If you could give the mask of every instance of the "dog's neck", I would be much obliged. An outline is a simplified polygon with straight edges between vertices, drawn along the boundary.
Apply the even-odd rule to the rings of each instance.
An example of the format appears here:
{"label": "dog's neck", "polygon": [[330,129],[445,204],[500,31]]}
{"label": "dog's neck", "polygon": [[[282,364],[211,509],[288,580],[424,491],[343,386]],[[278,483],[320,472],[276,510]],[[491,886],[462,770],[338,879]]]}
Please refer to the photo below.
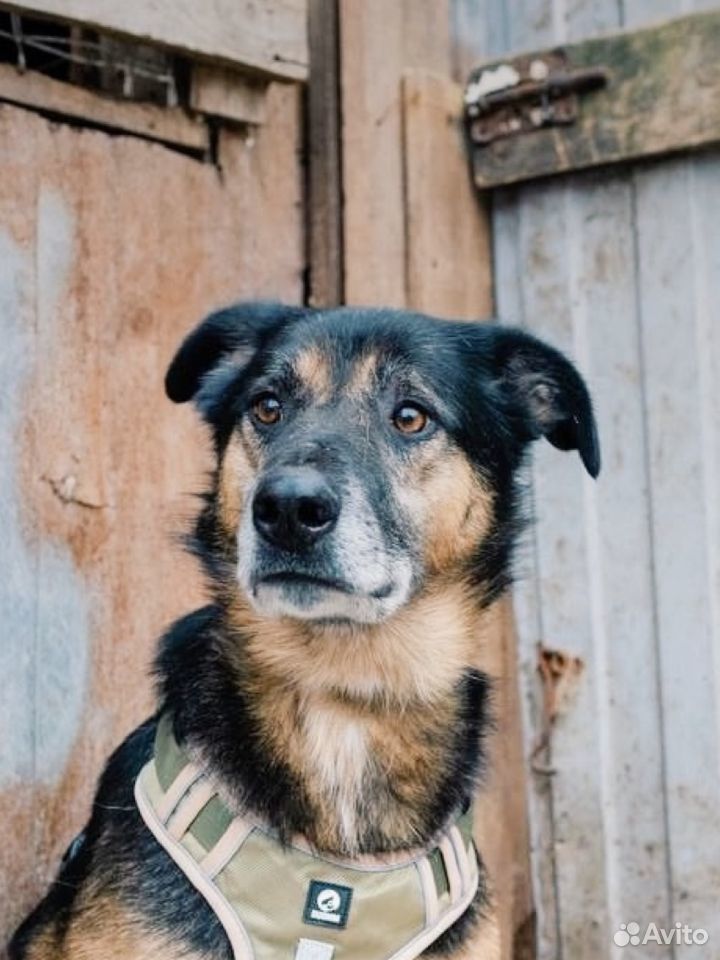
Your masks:
{"label": "dog's neck", "polygon": [[[322,627],[288,621],[262,621],[241,601],[200,612],[203,639],[169,647],[159,666],[165,678],[166,701],[175,718],[177,733],[221,782],[231,804],[263,816],[285,836],[301,832],[321,850],[348,855],[424,845],[469,800],[481,762],[481,743],[487,715],[487,681],[473,666],[478,646],[478,617],[462,588],[445,586],[428,592],[393,621],[373,628]],[[191,669],[202,674],[201,682],[191,683],[185,673]],[[197,702],[200,691],[208,691],[207,701]]]}

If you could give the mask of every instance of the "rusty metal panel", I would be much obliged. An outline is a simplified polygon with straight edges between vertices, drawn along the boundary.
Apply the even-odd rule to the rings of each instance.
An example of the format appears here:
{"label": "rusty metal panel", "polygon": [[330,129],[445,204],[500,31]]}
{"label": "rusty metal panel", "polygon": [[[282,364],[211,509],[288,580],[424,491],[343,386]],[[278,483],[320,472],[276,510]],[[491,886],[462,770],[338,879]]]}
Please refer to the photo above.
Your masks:
{"label": "rusty metal panel", "polygon": [[269,122],[252,136],[223,131],[219,148],[222,170],[141,140],[68,127],[9,106],[0,107],[0,525],[0,806],[5,821],[0,856],[0,942],[46,886],[62,850],[86,819],[96,778],[108,753],[149,710],[152,700],[148,670],[158,635],[171,620],[203,600],[203,590],[195,566],[174,540],[196,508],[192,494],[202,489],[210,452],[192,413],[165,401],[163,372],[180,338],[205,312],[240,296],[274,296],[297,302],[302,296],[302,244],[299,97],[296,87],[270,87]]}
{"label": "rusty metal panel", "polygon": [[[516,602],[519,624],[521,690],[525,709],[525,747],[530,779],[530,820],[540,959],[600,960],[624,956],[624,936],[644,936],[652,923],[672,934],[676,923],[707,931],[708,947],[674,941],[670,947],[650,941],[638,949],[644,957],[716,956],[720,939],[720,729],[717,722],[720,702],[720,573],[717,493],[720,456],[720,411],[716,386],[720,372],[720,341],[713,311],[720,291],[720,157],[712,154],[563,178],[495,193],[493,223],[498,314],[550,339],[576,358],[596,396],[605,470],[595,485],[547,445],[537,448],[529,478],[537,525],[521,556]],[[483,58],[578,41],[622,27],[641,28],[656,18],[712,8],[716,4],[642,0],[563,3],[559,0],[486,0]]]}

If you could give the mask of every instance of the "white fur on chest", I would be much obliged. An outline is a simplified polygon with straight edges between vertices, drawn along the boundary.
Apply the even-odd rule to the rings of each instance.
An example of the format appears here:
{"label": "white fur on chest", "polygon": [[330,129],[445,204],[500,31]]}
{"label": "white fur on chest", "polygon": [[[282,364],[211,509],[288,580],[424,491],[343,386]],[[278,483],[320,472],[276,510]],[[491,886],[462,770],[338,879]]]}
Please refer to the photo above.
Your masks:
{"label": "white fur on chest", "polygon": [[314,706],[305,715],[303,732],[306,743],[308,760],[312,767],[320,789],[329,805],[336,810],[343,839],[350,850],[356,846],[357,814],[368,757],[368,736],[364,725],[343,715],[336,707]]}

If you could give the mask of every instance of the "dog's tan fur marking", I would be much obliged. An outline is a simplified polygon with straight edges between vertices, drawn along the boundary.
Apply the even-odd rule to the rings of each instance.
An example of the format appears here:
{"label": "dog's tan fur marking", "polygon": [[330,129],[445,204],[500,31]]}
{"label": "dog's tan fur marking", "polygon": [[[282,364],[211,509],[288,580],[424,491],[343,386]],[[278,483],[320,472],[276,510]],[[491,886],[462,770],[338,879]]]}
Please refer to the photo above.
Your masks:
{"label": "dog's tan fur marking", "polygon": [[419,830],[418,815],[438,773],[443,767],[443,731],[453,723],[452,706],[444,700],[430,704],[418,703],[406,707],[402,724],[398,724],[395,710],[376,705],[371,707],[345,701],[337,695],[272,688],[272,696],[258,702],[260,723],[265,737],[300,780],[315,810],[310,840],[322,848],[346,855],[357,853],[361,837],[360,829],[371,811],[373,829],[388,840],[390,848],[407,843]]}
{"label": "dog's tan fur marking", "polygon": [[312,346],[301,351],[294,359],[293,366],[296,374],[302,383],[311,393],[314,399],[320,403],[328,402],[332,393],[332,373],[329,359],[318,346]]}
{"label": "dog's tan fur marking", "polygon": [[172,941],[159,938],[149,932],[137,915],[108,894],[94,894],[88,891],[74,910],[68,927],[63,936],[59,938],[55,925],[45,929],[30,946],[27,955],[27,960],[132,960],[200,960],[203,955]]}
{"label": "dog's tan fur marking", "polygon": [[395,471],[393,487],[398,501],[404,505],[414,523],[424,530],[424,554],[428,572],[432,574],[460,565],[469,558],[490,527],[493,513],[492,495],[482,484],[465,454],[441,436],[417,448],[405,464]]}
{"label": "dog's tan fur marking", "polygon": [[225,534],[234,541],[239,525],[247,491],[252,487],[261,463],[261,448],[249,426],[243,426],[239,432],[235,432],[229,441],[220,466],[218,486],[218,516]]}
{"label": "dog's tan fur marking", "polygon": [[338,812],[338,824],[345,844],[352,847],[357,831],[357,809],[362,792],[364,775],[368,760],[368,732],[365,725],[348,710],[331,701],[311,703],[302,716],[302,729],[300,739],[304,742],[305,750],[304,767],[313,767],[317,783],[318,800],[327,799]]}
{"label": "dog's tan fur marking", "polygon": [[363,806],[362,823],[372,822],[390,845],[406,843],[415,833],[426,802],[444,769],[445,733],[455,727],[455,700],[447,695],[477,657],[478,637],[477,604],[470,586],[436,577],[422,594],[386,622],[338,631],[308,622],[265,620],[244,602],[236,598],[231,615],[234,627],[244,635],[243,652],[237,644],[227,651],[255,704],[257,717],[271,750],[295,772],[317,810],[317,833],[310,838],[321,847],[346,854],[356,852],[359,837],[355,814]]}
{"label": "dog's tan fur marking", "polygon": [[376,351],[368,351],[360,357],[354,364],[344,390],[345,395],[352,398],[358,398],[371,392],[375,389],[379,358]]}
{"label": "dog's tan fur marking", "polygon": [[[303,689],[338,692],[352,700],[366,701],[375,700],[404,704],[417,700],[432,700],[449,692],[472,658],[477,642],[477,601],[471,586],[438,576],[412,601],[383,623],[331,628],[309,621],[266,619],[252,608],[244,597],[234,594],[229,612],[231,622],[245,639],[243,645],[253,662],[276,684],[290,677]],[[437,657],[438,649],[443,649],[443,657]]]}
{"label": "dog's tan fur marking", "polygon": [[499,922],[496,910],[492,907],[485,910],[473,930],[459,949],[447,955],[448,960],[500,960],[503,954]]}

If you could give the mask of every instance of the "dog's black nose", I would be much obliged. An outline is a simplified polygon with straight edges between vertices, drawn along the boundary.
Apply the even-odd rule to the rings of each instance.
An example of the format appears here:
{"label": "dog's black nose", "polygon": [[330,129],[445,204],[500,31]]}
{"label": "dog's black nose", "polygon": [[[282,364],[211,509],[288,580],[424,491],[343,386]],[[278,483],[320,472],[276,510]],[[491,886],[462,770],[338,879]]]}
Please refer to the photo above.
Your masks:
{"label": "dog's black nose", "polygon": [[338,501],[323,476],[316,469],[305,467],[288,469],[266,478],[259,487],[253,500],[253,518],[255,527],[259,534],[272,544],[291,550],[301,549],[311,545],[331,530],[337,521],[339,510]]}

